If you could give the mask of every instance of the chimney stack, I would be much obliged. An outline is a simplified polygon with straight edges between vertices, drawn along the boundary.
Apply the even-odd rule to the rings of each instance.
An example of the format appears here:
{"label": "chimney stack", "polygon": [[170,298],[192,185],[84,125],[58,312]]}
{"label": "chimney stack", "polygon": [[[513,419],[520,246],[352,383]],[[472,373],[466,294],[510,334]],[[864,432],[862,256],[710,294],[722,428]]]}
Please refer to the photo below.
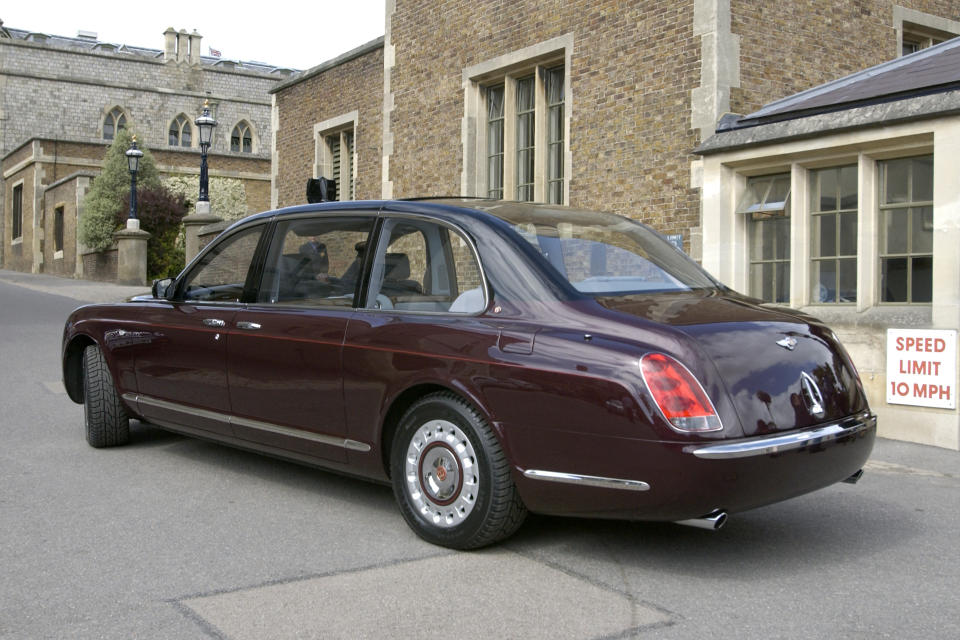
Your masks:
{"label": "chimney stack", "polygon": [[177,38],[177,34],[176,30],[169,26],[164,33],[165,42],[164,53],[164,62],[176,61]]}
{"label": "chimney stack", "polygon": [[189,57],[191,66],[200,64],[201,60],[200,58],[202,50],[201,45],[202,36],[195,29],[189,37],[190,41],[190,53]]}
{"label": "chimney stack", "polygon": [[178,34],[177,41],[177,59],[178,63],[188,61],[189,41],[189,35],[185,29],[181,29]]}

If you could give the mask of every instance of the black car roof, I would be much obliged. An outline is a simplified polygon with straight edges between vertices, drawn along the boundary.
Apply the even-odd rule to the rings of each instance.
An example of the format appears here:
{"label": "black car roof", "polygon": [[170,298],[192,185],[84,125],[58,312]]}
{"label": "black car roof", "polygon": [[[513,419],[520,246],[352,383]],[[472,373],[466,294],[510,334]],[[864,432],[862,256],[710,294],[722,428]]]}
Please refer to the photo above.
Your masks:
{"label": "black car roof", "polygon": [[626,218],[617,214],[578,209],[558,205],[464,197],[432,197],[391,200],[370,200],[334,201],[293,206],[252,215],[239,221],[237,225],[275,217],[307,213],[338,212],[354,210],[379,210],[416,213],[429,213],[451,221],[465,217],[484,220],[489,223],[501,221],[510,225],[529,224],[544,224],[560,222],[589,225],[598,223],[615,224]]}

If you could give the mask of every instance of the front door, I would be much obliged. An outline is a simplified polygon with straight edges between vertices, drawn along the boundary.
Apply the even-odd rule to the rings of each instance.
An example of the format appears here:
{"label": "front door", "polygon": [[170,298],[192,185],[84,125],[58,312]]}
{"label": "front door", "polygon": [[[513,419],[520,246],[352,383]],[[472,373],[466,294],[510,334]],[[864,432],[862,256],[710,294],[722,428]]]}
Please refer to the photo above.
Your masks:
{"label": "front door", "polygon": [[366,451],[370,444],[350,440],[346,436],[342,381],[342,344],[359,287],[366,244],[376,216],[375,212],[336,218],[309,216],[278,221],[265,261],[263,275],[256,301],[237,313],[232,326],[228,350],[229,386],[235,436],[243,439],[313,457],[346,462],[348,450]]}
{"label": "front door", "polygon": [[148,306],[143,319],[152,332],[152,340],[137,349],[135,364],[139,410],[144,417],[164,425],[205,430],[228,435],[233,433],[228,419],[231,411],[226,366],[229,334],[248,288],[251,267],[265,224],[240,231],[220,240],[180,282],[174,300],[158,300]]}

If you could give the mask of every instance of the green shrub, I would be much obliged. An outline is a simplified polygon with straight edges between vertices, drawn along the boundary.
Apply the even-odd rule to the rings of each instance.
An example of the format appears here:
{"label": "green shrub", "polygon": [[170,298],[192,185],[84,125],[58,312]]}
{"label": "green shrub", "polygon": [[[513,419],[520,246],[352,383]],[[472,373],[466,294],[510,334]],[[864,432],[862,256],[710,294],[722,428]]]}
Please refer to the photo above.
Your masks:
{"label": "green shrub", "polygon": [[[150,233],[147,252],[147,271],[149,279],[171,277],[177,275],[185,265],[185,252],[183,244],[179,241],[182,225],[182,218],[187,214],[187,201],[182,195],[172,193],[161,186],[137,189],[137,215],[140,221],[141,229]],[[122,213],[115,218],[115,226],[124,226],[129,210],[129,190],[121,200]]]}
{"label": "green shrub", "polygon": [[[78,223],[78,240],[85,246],[98,252],[109,248],[113,242],[113,233],[117,230],[119,216],[125,219],[124,198],[129,197],[130,177],[125,153],[130,146],[133,134],[128,130],[120,130],[108,149],[101,173],[92,181],[91,186],[83,201],[83,212]],[[153,157],[147,149],[141,149],[145,154],[140,160],[137,177],[138,193],[141,188],[156,189],[162,187]]]}

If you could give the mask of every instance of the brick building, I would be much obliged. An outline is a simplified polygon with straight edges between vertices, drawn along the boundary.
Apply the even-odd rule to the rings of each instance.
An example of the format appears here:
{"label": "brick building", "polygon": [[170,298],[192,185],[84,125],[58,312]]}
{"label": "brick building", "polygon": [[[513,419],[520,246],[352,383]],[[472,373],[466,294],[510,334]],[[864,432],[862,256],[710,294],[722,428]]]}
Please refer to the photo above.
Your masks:
{"label": "brick building", "polygon": [[273,90],[275,127],[273,205],[282,206],[302,202],[305,180],[331,170],[331,139],[323,132],[346,126],[355,150],[336,169],[355,181],[358,198],[462,194],[554,202],[618,212],[649,222],[663,232],[680,236],[687,251],[700,258],[702,161],[692,153],[726,112],[748,113],[771,101],[956,35],[960,9],[953,0],[862,0],[838,3],[819,0],[785,3],[768,0],[650,0],[641,2],[546,0],[479,0],[387,0],[385,37],[289,80]]}
{"label": "brick building", "polygon": [[[560,203],[617,212],[642,220],[668,234],[731,287],[775,303],[806,309],[835,326],[859,363],[871,405],[881,413],[882,435],[953,448],[960,446],[957,408],[909,407],[886,401],[885,349],[888,328],[954,331],[960,323],[956,258],[956,179],[956,106],[922,82],[937,64],[936,77],[955,83],[956,55],[925,49],[960,35],[960,7],[955,0],[800,0],[788,3],[765,0],[532,1],[387,0],[385,36],[274,88],[273,206],[303,203],[305,180],[321,175],[356,182],[341,198],[387,198],[453,194]],[[897,102],[898,122],[887,122],[882,108],[865,121],[849,122],[847,84],[868,91],[868,101]],[[794,213],[752,223],[740,208],[775,206],[748,200],[749,194],[772,193],[787,192]],[[921,80],[909,95],[888,95],[870,83],[884,63]],[[918,191],[909,204],[880,202],[879,181],[884,174],[910,177]],[[832,201],[837,211],[807,211],[812,185],[847,184],[848,188]],[[810,92],[829,94],[834,103],[816,117],[790,108]],[[922,60],[919,67],[890,62],[912,52]],[[794,124],[763,120],[779,108]],[[922,245],[900,255],[907,234]],[[845,237],[848,243],[831,248],[815,243]],[[857,252],[850,247],[852,220],[857,220]],[[910,229],[887,233],[881,220]],[[337,145],[351,144],[346,160]]]}
{"label": "brick building", "polygon": [[76,245],[77,216],[82,214],[81,203],[91,178],[98,173],[107,147],[120,127],[136,132],[140,146],[151,149],[161,174],[197,176],[201,159],[194,122],[207,99],[218,122],[209,156],[210,178],[228,178],[241,187],[250,213],[269,207],[271,118],[269,90],[293,72],[260,63],[248,63],[201,56],[201,35],[169,28],[163,35],[163,49],[151,49],[99,42],[94,34],[81,32],[77,37],[62,37],[9,28],[0,23],[0,189],[0,267],[72,275],[83,275],[82,247]]}

